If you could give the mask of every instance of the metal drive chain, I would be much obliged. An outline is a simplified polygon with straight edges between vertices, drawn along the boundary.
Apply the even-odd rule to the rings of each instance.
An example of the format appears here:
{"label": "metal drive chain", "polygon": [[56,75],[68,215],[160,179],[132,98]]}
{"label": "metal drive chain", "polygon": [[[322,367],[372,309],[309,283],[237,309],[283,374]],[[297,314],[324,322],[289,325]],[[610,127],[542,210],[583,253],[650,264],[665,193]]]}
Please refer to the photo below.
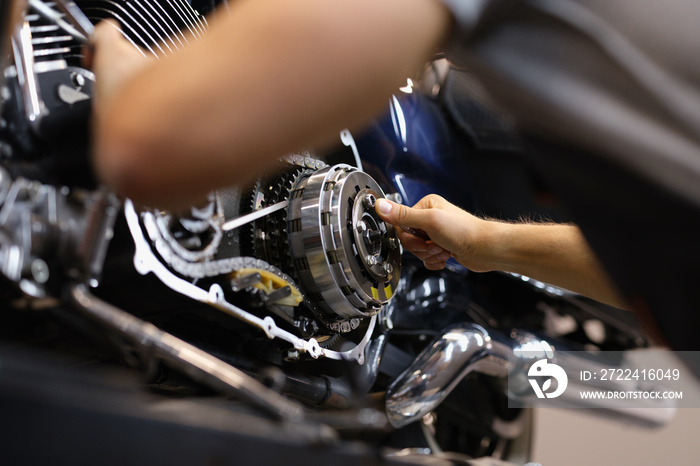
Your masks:
{"label": "metal drive chain", "polygon": [[[148,236],[153,243],[157,252],[168,265],[179,274],[194,279],[198,279],[228,274],[238,270],[252,268],[265,271],[275,275],[282,279],[298,292],[299,289],[292,278],[281,270],[265,261],[254,257],[233,257],[215,260],[194,261],[182,257],[163,234],[162,228],[147,228]],[[293,154],[282,158],[282,160],[296,167],[317,170],[327,167],[326,163],[306,155]],[[221,239],[223,219],[219,216],[220,222],[211,222],[210,226],[215,230],[215,237]],[[142,218],[146,224],[150,215],[156,226],[158,224],[157,217],[151,212],[142,213]]]}
{"label": "metal drive chain", "polygon": [[[153,245],[158,241],[150,241],[145,237],[144,232],[151,238],[158,237],[158,230],[153,212],[137,213],[132,202],[127,199],[124,206],[124,213],[135,244],[134,264],[137,271],[142,275],[153,273],[167,286],[173,290],[198,301],[209,304],[264,331],[269,338],[277,338],[289,342],[294,349],[305,352],[313,358],[323,357],[336,360],[354,360],[364,365],[364,352],[376,324],[376,315],[370,319],[365,334],[353,348],[340,352],[321,347],[315,338],[307,339],[300,338],[277,325],[271,316],[260,318],[228,302],[220,284],[214,282],[207,290],[177,275],[164,262],[165,256],[156,257]],[[232,270],[243,265],[254,264],[268,270],[269,264],[250,257],[242,257],[200,264],[206,276],[212,276]],[[193,268],[189,273],[195,273]],[[275,273],[274,267],[271,271]]]}

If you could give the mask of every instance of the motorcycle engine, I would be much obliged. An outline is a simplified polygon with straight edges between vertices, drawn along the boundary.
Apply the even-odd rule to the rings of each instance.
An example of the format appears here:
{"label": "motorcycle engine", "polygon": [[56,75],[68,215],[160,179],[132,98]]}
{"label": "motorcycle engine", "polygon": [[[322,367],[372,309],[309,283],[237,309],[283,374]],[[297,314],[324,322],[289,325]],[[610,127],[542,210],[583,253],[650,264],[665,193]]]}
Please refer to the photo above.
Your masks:
{"label": "motorcycle engine", "polygon": [[[329,413],[323,421],[351,433],[377,429],[376,444],[389,444],[386,419],[392,420],[399,445],[415,446],[413,428],[420,424],[421,436],[474,456],[501,454],[507,443],[527,434],[528,415],[508,407],[502,383],[510,370],[509,359],[524,343],[549,344],[534,333],[511,331],[544,327],[542,313],[556,314],[562,310],[586,320],[605,318],[613,344],[630,346],[637,333],[565,293],[529,283],[529,279],[496,274],[472,274],[462,270],[425,271],[420,263],[401,262],[401,250],[394,228],[380,219],[373,206],[385,194],[376,179],[391,187],[392,182],[372,165],[358,136],[367,173],[346,162],[361,158],[351,134],[343,130],[339,140],[354,157],[343,159],[306,153],[287,156],[251,186],[212,191],[206,201],[183,212],[169,212],[122,202],[93,178],[88,155],[89,121],[95,76],[81,63],[85,36],[77,26],[110,18],[118,21],[126,38],[146,54],[163,56],[203,37],[208,25],[202,15],[185,0],[74,0],[77,10],[61,12],[52,0],[29,0],[21,21],[12,31],[0,96],[0,274],[9,286],[0,287],[6,315],[29,317],[32,333],[13,332],[3,320],[0,337],[34,334],[34,309],[49,309],[91,341],[80,348],[81,365],[110,362],[137,367],[147,386],[166,396],[195,393],[203,388],[243,401],[299,428],[304,409],[297,401]],[[410,127],[403,118],[420,112],[398,111],[399,99],[393,99],[396,115],[386,133],[367,139],[378,161],[414,171],[422,164],[407,161],[407,138],[401,133],[396,157],[386,155],[392,134]],[[44,332],[41,342],[51,349],[82,346],[42,320],[52,332]],[[458,174],[441,145],[436,161]],[[371,410],[380,397],[392,418]],[[392,181],[403,194],[405,177],[399,172]],[[335,408],[360,408],[350,416]],[[419,170],[421,184],[431,170]],[[587,342],[582,331],[569,333]],[[314,442],[311,455],[317,455],[320,444]],[[438,132],[435,141],[449,140]],[[291,428],[279,435],[286,441]]]}
{"label": "motorcycle engine", "polygon": [[[296,351],[307,352],[312,358],[351,359],[364,363],[364,350],[374,326],[375,316],[390,299],[398,284],[400,272],[400,248],[394,229],[379,218],[374,209],[376,199],[385,196],[378,184],[368,175],[349,165],[330,166],[312,157],[295,155],[282,160],[279,174],[259,180],[252,189],[211,194],[207,205],[193,208],[188,216],[177,217],[170,213],[154,210],[138,211],[127,201],[126,218],[136,245],[135,262],[140,273],[153,273],[172,290],[213,306],[265,332],[268,337],[290,343]],[[341,334],[343,342],[353,341],[351,348],[340,352],[330,348],[339,346]]]}
{"label": "motorcycle engine", "polygon": [[[330,165],[307,154],[285,157],[274,174],[262,178],[251,188],[212,193],[205,205],[193,207],[186,215],[136,208],[127,200],[124,213],[135,244],[134,263],[140,274],[153,273],[170,289],[262,330],[277,351],[291,361],[306,353],[313,358],[351,359],[362,363],[378,313],[396,291],[400,273],[400,249],[394,230],[376,215],[373,203],[385,194],[369,175],[349,165]],[[67,279],[97,283],[117,214],[118,201],[94,181],[88,163],[89,115],[95,75],[82,66],[82,32],[71,26],[87,18],[91,24],[109,17],[120,22],[125,37],[145,54],[162,56],[202,37],[207,28],[206,19],[182,0],[125,2],[78,0],[78,13],[62,12],[55,3],[34,0],[12,36],[13,61],[5,70],[0,148],[6,173],[2,173],[6,237],[18,254],[5,253],[4,275],[36,297],[55,293]],[[26,212],[34,212],[33,226],[44,234],[24,235]],[[56,257],[46,258],[46,251],[58,244]],[[172,316],[155,321],[166,324],[177,319]],[[195,306],[193,313],[212,314]],[[352,138],[346,130],[344,139],[352,146]]]}

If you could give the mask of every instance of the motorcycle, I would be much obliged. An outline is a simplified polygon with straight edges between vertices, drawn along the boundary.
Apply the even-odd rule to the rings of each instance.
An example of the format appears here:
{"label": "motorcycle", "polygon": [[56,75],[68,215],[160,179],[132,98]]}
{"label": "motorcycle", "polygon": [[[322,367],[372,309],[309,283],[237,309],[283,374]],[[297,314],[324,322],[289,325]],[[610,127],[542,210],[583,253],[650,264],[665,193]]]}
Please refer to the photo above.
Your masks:
{"label": "motorcycle", "polygon": [[[0,131],[0,268],[3,278],[4,321],[0,395],[4,417],[2,456],[36,462],[57,458],[89,463],[299,463],[327,460],[350,464],[467,464],[475,458],[528,461],[532,419],[527,396],[504,385],[517,359],[529,366],[528,351],[556,362],[556,352],[568,349],[625,351],[649,345],[633,315],[523,276],[500,273],[476,274],[453,262],[443,271],[429,271],[402,251],[393,227],[380,219],[373,209],[377,198],[387,197],[411,205],[434,191],[472,211],[507,218],[531,215],[566,221],[566,215],[517,163],[520,146],[515,130],[483,100],[477,81],[441,60],[431,64],[431,78],[396,91],[386,115],[361,133],[341,132],[337,148],[320,154],[308,152],[286,156],[251,187],[217,191],[185,214],[152,209],[118,199],[94,179],[88,161],[90,104],[95,76],[81,64],[81,48],[94,23],[106,18],[118,19],[127,38],[147,54],[164,55],[207,33],[206,14],[216,6],[179,0],[58,0],[3,3],[3,46],[12,45],[4,69]],[[644,425],[663,425],[668,416],[615,412]],[[585,360],[568,359],[565,369],[574,372],[585,366]]]}

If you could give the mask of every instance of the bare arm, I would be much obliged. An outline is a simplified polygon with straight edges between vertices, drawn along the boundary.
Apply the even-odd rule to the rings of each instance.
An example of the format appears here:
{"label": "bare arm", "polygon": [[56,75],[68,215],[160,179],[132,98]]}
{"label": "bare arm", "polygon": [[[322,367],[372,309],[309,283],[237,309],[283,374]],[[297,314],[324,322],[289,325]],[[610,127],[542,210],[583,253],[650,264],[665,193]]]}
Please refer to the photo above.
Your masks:
{"label": "bare arm", "polygon": [[[424,198],[412,208],[395,204],[382,200],[377,203],[377,212],[387,221],[395,225],[420,229],[426,232],[431,239],[427,241],[399,229],[398,233],[404,247],[422,260],[429,269],[443,268],[447,259],[452,256],[461,264],[475,272],[498,270],[516,273],[571,290],[605,303],[622,308],[628,307],[578,229],[575,225],[511,223],[480,219],[455,206],[438,196],[432,195]],[[391,210],[382,210],[391,205]]]}
{"label": "bare arm", "polygon": [[101,91],[99,82],[113,71],[109,58],[99,56],[115,38],[106,25],[95,34],[95,58],[98,92],[94,162],[98,175],[122,194],[159,207],[175,207],[199,198],[212,188],[248,182],[272,159],[304,147],[312,147],[332,141],[344,127],[355,127],[385,107],[389,95],[408,76],[414,74],[444,38],[450,22],[449,13],[435,0],[402,0],[331,2],[324,0],[240,0],[232,3],[231,13],[223,12],[210,21],[211,28],[205,39],[161,61],[149,60],[134,73],[125,73],[127,79]]}

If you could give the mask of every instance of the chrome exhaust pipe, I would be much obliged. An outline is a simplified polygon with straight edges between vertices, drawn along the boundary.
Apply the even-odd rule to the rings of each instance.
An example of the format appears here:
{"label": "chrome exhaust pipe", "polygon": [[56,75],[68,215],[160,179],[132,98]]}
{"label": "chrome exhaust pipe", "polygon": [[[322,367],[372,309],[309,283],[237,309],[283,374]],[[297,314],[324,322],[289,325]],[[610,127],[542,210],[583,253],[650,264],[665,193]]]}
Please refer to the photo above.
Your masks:
{"label": "chrome exhaust pipe", "polygon": [[465,376],[475,371],[504,378],[510,371],[512,348],[493,340],[487,330],[476,324],[467,324],[449,328],[443,336],[437,339],[416,358],[412,365],[399,375],[387,390],[386,403],[387,416],[391,424],[398,428],[420,419],[441,404],[442,402]]}
{"label": "chrome exhaust pipe", "polygon": [[[385,403],[387,416],[393,427],[399,428],[421,419],[440,405],[465,376],[473,372],[509,380],[503,384],[505,394],[512,400],[527,405],[538,400],[527,376],[529,368],[542,359],[561,364],[569,376],[569,393],[578,394],[577,388],[593,391],[602,389],[593,382],[576,381],[574,376],[582,370],[591,368],[591,360],[581,356],[592,354],[583,352],[562,352],[560,345],[555,345],[528,332],[512,331],[508,337],[475,324],[458,324],[447,329],[443,335],[432,342],[388,388]],[[613,405],[598,399],[577,399],[572,395],[563,395],[549,406],[587,408],[600,408],[599,414],[629,421],[647,427],[664,426],[673,416],[676,407],[672,400],[631,400]],[[623,360],[619,365],[606,365],[596,362],[600,368],[629,368]]]}

